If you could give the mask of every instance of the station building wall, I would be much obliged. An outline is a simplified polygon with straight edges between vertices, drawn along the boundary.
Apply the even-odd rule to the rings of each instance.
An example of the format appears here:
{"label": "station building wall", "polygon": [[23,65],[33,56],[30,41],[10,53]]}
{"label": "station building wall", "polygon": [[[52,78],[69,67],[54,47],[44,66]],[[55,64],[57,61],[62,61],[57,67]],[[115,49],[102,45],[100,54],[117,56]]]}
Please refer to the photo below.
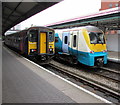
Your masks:
{"label": "station building wall", "polygon": [[101,7],[100,11],[103,10],[110,9],[111,8],[120,7],[120,0],[101,0]]}
{"label": "station building wall", "polygon": [[113,32],[115,31],[111,32],[113,31],[111,31],[106,34],[107,43],[107,47],[108,51],[111,51],[120,52],[120,44],[119,46],[120,42],[120,30],[118,31]]}
{"label": "station building wall", "polygon": [[[120,52],[120,30],[112,30],[107,32],[106,32],[107,46],[108,51],[113,51]],[[101,0],[101,7],[100,11],[103,10],[110,9],[111,8],[120,7],[120,0]]]}

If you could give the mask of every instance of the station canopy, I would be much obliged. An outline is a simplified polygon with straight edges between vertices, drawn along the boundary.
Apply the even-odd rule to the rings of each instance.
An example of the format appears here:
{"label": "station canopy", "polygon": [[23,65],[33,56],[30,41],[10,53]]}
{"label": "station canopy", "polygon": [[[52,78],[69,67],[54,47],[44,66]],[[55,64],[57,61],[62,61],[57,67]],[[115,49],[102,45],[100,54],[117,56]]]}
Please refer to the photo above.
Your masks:
{"label": "station canopy", "polygon": [[99,27],[104,30],[104,29],[113,30],[120,30],[120,7],[115,7],[117,8],[113,8],[106,10],[100,11],[96,13],[91,14],[84,16],[82,16],[66,20],[57,22],[55,23],[49,24],[45,26],[47,26],[55,29],[68,28],[83,26],[89,25],[93,25]]}
{"label": "station canopy", "polygon": [[52,6],[57,3],[63,0],[29,0],[29,2],[25,2],[25,0],[18,0],[21,2],[15,1],[17,2],[14,2],[10,0],[5,0],[5,2],[2,2],[2,32],[3,34],[8,30],[19,23],[34,15],[37,13],[42,11],[46,9],[51,6]]}

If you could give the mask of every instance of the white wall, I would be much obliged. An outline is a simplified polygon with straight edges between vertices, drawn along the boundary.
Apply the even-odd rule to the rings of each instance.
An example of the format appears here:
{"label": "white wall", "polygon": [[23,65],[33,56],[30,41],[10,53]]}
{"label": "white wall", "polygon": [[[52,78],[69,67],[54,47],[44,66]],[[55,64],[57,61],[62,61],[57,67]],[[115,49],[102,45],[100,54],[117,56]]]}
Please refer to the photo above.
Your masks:
{"label": "white wall", "polygon": [[[107,47],[108,51],[113,51],[120,52],[120,47],[119,43],[120,39],[120,35],[116,34],[112,35],[114,34],[111,35],[111,34],[107,35],[106,34],[107,42]],[[119,48],[118,49],[118,47],[119,47]]]}

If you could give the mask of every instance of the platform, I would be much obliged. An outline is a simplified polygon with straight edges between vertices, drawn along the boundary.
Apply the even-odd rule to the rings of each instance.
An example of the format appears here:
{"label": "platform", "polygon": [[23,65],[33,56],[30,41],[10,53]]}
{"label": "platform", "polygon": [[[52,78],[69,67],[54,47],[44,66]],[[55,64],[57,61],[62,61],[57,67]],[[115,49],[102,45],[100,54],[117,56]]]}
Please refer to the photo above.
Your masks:
{"label": "platform", "polygon": [[120,52],[110,51],[108,51],[108,60],[111,61],[115,62],[120,63]]}
{"label": "platform", "polygon": [[103,103],[110,102],[96,95],[85,90],[84,91],[81,89],[77,87],[60,77],[55,74],[50,72],[42,67],[30,62],[24,58],[11,52],[7,48],[3,47],[3,99],[3,103]]}

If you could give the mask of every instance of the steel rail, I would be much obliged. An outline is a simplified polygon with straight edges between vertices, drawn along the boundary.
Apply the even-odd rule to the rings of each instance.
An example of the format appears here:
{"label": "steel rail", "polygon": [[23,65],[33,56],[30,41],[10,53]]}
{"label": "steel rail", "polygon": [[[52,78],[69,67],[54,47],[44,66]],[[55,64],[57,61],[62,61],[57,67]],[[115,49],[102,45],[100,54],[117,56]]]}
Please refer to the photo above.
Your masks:
{"label": "steel rail", "polygon": [[119,100],[120,102],[119,98],[120,96],[120,92],[119,92],[115,90],[110,88],[104,84],[100,83],[99,83],[88,78],[83,76],[81,76],[66,69],[64,69],[60,67],[50,63],[50,64],[47,65],[49,66],[56,69],[55,71],[59,72],[57,71],[63,72],[63,74],[71,75],[69,76],[75,78],[75,80],[78,80],[82,82],[82,83],[94,88],[94,90],[100,91],[104,93],[109,96],[111,96]]}

